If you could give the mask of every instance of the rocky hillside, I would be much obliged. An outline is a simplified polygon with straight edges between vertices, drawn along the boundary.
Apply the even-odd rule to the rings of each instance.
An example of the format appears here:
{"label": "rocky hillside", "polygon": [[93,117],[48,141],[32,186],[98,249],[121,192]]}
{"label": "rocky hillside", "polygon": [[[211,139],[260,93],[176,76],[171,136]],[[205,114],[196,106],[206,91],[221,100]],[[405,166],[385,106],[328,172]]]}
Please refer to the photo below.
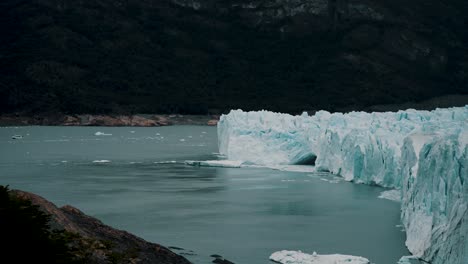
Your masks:
{"label": "rocky hillside", "polygon": [[[52,203],[37,195],[17,190],[9,191],[0,185],[0,219],[2,235],[0,239],[3,245],[7,245],[2,254],[1,259],[21,263],[41,262],[50,263],[93,263],[97,264],[126,263],[191,264],[185,258],[174,253],[168,249],[160,245],[148,242],[127,232],[113,228],[92,217],[86,215],[79,210],[69,205],[58,208]],[[65,243],[66,248],[62,248]]]}
{"label": "rocky hillside", "polygon": [[232,108],[242,108],[247,110],[266,109],[288,112],[319,109],[336,110],[351,109],[360,110],[370,106],[415,102],[447,94],[468,94],[468,2],[464,0],[373,0],[136,0],[59,0],[2,0],[0,7],[0,112],[125,113],[165,113],[216,114]]}

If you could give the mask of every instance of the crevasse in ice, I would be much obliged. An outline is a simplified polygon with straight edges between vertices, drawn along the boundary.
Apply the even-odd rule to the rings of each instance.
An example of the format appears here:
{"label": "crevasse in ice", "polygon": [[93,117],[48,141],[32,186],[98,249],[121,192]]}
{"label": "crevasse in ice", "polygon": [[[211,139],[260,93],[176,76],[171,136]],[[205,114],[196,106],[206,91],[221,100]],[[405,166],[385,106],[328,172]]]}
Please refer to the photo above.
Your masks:
{"label": "crevasse in ice", "polygon": [[407,232],[406,245],[414,255],[432,263],[467,264],[468,258],[468,106],[427,111],[419,111],[411,109],[405,111],[378,113],[353,112],[345,114],[320,111],[311,117],[305,113],[299,116],[262,111],[256,112],[231,111],[228,115],[223,115],[218,124],[219,151],[229,159],[246,164],[273,165],[310,163],[315,160],[316,169],[328,171],[341,176],[350,181],[396,188],[401,191],[402,205],[402,220]]}

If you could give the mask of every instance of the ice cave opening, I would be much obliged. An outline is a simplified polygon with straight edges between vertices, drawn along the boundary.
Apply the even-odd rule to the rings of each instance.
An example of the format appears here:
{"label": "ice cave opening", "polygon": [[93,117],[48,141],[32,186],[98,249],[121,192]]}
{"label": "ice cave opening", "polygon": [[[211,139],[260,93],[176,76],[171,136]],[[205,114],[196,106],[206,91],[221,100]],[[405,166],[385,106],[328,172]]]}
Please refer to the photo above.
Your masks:
{"label": "ice cave opening", "polygon": [[308,155],[303,158],[295,163],[294,165],[306,165],[315,166],[315,163],[317,159],[317,156],[313,154],[309,154],[311,155]]}

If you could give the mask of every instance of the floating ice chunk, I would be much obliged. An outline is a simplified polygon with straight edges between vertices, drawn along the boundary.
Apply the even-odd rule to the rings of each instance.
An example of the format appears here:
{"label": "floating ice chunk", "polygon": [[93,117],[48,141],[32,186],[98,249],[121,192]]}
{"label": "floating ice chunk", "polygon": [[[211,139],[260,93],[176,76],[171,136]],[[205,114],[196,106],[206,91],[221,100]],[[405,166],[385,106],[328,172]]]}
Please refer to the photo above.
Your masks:
{"label": "floating ice chunk", "polygon": [[225,159],[226,157],[226,156],[217,152],[212,152],[211,154],[219,158],[220,159]]}
{"label": "floating ice chunk", "polygon": [[95,133],[96,136],[112,136],[112,134],[110,134],[98,131],[98,132]]}
{"label": "floating ice chunk", "polygon": [[279,251],[272,254],[269,259],[278,263],[285,264],[368,264],[371,262],[367,259],[362,257],[356,256],[336,254],[326,255],[320,255],[315,252],[311,255],[311,254],[302,253],[301,251],[294,251],[282,250],[284,251]]}
{"label": "floating ice chunk", "polygon": [[131,134],[132,132],[132,134],[136,132],[134,131],[130,131]]}
{"label": "floating ice chunk", "polygon": [[184,162],[189,165],[196,166],[216,167],[236,168],[240,168],[243,164],[243,162],[242,161],[222,160],[218,160],[198,161],[192,161],[188,160]]}
{"label": "floating ice chunk", "polygon": [[173,160],[172,160],[170,161],[162,161],[152,162],[155,164],[174,164],[178,162]]}
{"label": "floating ice chunk", "polygon": [[401,202],[401,190],[386,190],[388,191],[383,191],[378,197],[378,198],[385,199],[397,202]]}
{"label": "floating ice chunk", "polygon": [[257,166],[260,167],[264,167],[276,170],[294,172],[314,172],[316,171],[314,166],[302,165],[276,165],[278,166],[272,165],[268,165],[266,166]]}
{"label": "floating ice chunk", "polygon": [[184,139],[179,139],[180,142],[184,142],[186,140]]}
{"label": "floating ice chunk", "polygon": [[418,258],[414,256],[404,256],[402,257],[401,257],[397,263],[398,264],[412,264],[411,260],[417,260]]}
{"label": "floating ice chunk", "polygon": [[112,161],[108,160],[94,160],[93,163],[109,163]]}
{"label": "floating ice chunk", "polygon": [[335,184],[341,182],[337,179],[334,179],[320,178],[321,181],[324,181],[329,183],[333,183]]}

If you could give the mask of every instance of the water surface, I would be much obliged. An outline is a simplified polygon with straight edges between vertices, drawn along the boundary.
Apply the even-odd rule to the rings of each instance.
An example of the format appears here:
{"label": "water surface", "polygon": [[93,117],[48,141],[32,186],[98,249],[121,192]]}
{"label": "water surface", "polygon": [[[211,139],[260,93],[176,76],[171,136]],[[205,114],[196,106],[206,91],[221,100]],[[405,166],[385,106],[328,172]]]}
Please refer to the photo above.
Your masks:
{"label": "water surface", "polygon": [[[70,204],[114,227],[126,230],[153,242],[186,249],[178,252],[197,264],[211,263],[210,254],[219,254],[238,264],[267,264],[269,255],[275,251],[285,249],[324,254],[338,253],[363,256],[378,264],[393,264],[403,255],[409,255],[404,245],[405,234],[398,228],[400,204],[377,198],[382,188],[347,183],[327,174],[288,172],[257,168],[216,168],[187,166],[182,161],[216,159],[217,145],[216,128],[199,126],[175,126],[154,128],[62,127],[18,127],[0,128],[0,184],[36,193],[50,200],[60,206]],[[16,134],[24,135],[22,140],[14,140],[10,137]],[[95,136],[96,131],[111,135],[106,136]]]}

